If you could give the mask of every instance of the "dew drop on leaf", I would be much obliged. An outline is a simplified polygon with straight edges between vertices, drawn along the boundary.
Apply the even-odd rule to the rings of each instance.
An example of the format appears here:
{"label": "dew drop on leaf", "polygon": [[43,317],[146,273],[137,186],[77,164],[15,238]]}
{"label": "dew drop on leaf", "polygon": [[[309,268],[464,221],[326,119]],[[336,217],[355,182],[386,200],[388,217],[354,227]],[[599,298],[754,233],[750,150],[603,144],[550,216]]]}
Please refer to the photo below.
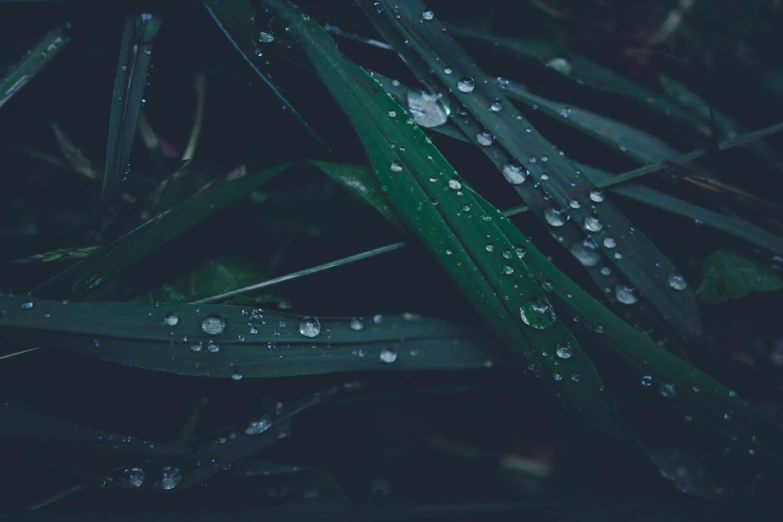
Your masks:
{"label": "dew drop on leaf", "polygon": [[425,10],[422,14],[422,18],[427,21],[433,20],[434,16],[434,12],[431,10]]}
{"label": "dew drop on leaf", "polygon": [[172,466],[166,466],[162,469],[161,484],[162,489],[167,490],[171,490],[175,488],[179,485],[182,480],[182,474],[180,470],[176,467]]}
{"label": "dew drop on leaf", "polygon": [[668,283],[671,288],[678,291],[685,290],[688,286],[687,282],[681,274],[677,273],[673,273],[668,276]]}
{"label": "dew drop on leaf", "polygon": [[25,309],[31,309],[35,306],[34,305],[33,301],[29,300],[27,300],[23,302],[21,307]]}
{"label": "dew drop on leaf", "polygon": [[636,292],[636,289],[628,285],[618,284],[615,288],[615,296],[620,303],[628,305],[635,304],[638,300],[638,296]]}
{"label": "dew drop on leaf", "polygon": [[395,362],[397,359],[397,352],[389,348],[385,348],[381,350],[379,356],[381,361],[388,364]]}
{"label": "dew drop on leaf", "polygon": [[603,227],[602,222],[597,217],[593,216],[589,216],[585,218],[584,227],[587,230],[591,232],[596,232],[600,231]]}
{"label": "dew drop on leaf", "polygon": [[350,324],[351,329],[355,331],[361,331],[364,327],[364,323],[363,319],[359,318],[352,318]]}
{"label": "dew drop on leaf", "polygon": [[502,172],[506,180],[513,185],[517,185],[521,184],[526,180],[526,176],[524,171],[522,167],[516,163],[510,162],[503,165]]}
{"label": "dew drop on leaf", "polygon": [[602,202],[604,199],[604,195],[602,191],[597,189],[595,189],[591,191],[589,196],[592,201],[598,203]]}
{"label": "dew drop on leaf", "polygon": [[459,80],[457,85],[459,90],[465,93],[469,93],[473,91],[475,86],[475,83],[472,77],[464,76]]}
{"label": "dew drop on leaf", "polygon": [[259,434],[264,432],[270,428],[272,424],[270,417],[268,415],[264,415],[257,420],[251,421],[245,429],[244,433],[248,435],[254,435]]}
{"label": "dew drop on leaf", "polygon": [[568,218],[567,214],[561,209],[551,207],[546,209],[544,213],[545,219],[549,225],[555,227],[559,227],[563,226],[566,222]]}
{"label": "dew drop on leaf", "polygon": [[321,332],[321,327],[320,323],[317,318],[313,317],[304,317],[299,324],[299,330],[300,334],[306,337],[311,338],[315,337]]}
{"label": "dew drop on leaf", "polygon": [[561,344],[557,346],[556,350],[556,354],[559,358],[564,359],[569,359],[572,355],[573,351],[569,343]]}
{"label": "dew drop on leaf", "polygon": [[396,160],[392,162],[390,167],[391,171],[396,172],[401,172],[403,169],[402,163]]}
{"label": "dew drop on leaf", "polygon": [[138,488],[142,486],[145,478],[145,473],[143,469],[134,467],[135,468],[126,468],[123,473],[124,475],[124,481],[127,486],[134,488]]}
{"label": "dew drop on leaf", "polygon": [[168,312],[164,317],[164,323],[170,326],[176,326],[179,322],[179,315],[173,312]]}
{"label": "dew drop on leaf", "polygon": [[201,327],[204,332],[209,335],[218,335],[222,333],[225,329],[226,325],[224,319],[220,316],[216,314],[210,314],[202,320]]}
{"label": "dew drop on leaf", "polygon": [[551,327],[557,319],[554,311],[549,303],[545,301],[532,300],[523,304],[520,308],[520,312],[521,318],[525,324],[535,329],[546,329]]}

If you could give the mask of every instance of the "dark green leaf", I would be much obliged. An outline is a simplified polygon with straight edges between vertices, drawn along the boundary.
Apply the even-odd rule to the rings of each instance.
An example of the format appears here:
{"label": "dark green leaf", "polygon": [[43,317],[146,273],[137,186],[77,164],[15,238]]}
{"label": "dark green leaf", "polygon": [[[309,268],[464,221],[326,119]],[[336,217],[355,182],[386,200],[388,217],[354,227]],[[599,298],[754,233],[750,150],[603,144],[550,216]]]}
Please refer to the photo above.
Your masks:
{"label": "dark green leaf", "polygon": [[718,250],[704,259],[703,265],[704,278],[698,292],[698,296],[702,301],[713,304],[741,298],[755,292],[769,292],[783,289],[783,278],[769,267],[755,261],[726,250]]}

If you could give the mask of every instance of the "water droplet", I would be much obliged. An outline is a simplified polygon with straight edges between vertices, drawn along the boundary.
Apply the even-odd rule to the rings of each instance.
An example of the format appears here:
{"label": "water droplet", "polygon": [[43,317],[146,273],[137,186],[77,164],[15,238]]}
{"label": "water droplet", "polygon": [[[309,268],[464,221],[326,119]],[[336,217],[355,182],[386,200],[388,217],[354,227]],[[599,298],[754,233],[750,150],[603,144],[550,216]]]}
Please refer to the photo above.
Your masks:
{"label": "water droplet", "polygon": [[592,201],[598,203],[602,202],[604,199],[604,195],[602,191],[597,189],[595,189],[591,191],[589,196]]}
{"label": "water droplet", "polygon": [[525,171],[523,169],[519,164],[511,162],[504,164],[502,172],[506,180],[510,183],[514,185],[518,185],[523,183],[526,179]]}
{"label": "water droplet", "polygon": [[498,87],[502,89],[506,89],[509,83],[509,80],[502,77],[497,77],[496,79],[496,83]]}
{"label": "water droplet", "polygon": [[161,484],[162,489],[167,490],[171,490],[178,486],[182,480],[182,475],[181,471],[177,468],[172,466],[166,466],[162,469]]}
{"label": "water droplet", "polygon": [[562,359],[568,359],[572,356],[573,350],[570,344],[562,344],[557,346],[556,351],[557,356]]}
{"label": "water droplet", "polygon": [[24,309],[31,309],[35,306],[34,305],[33,301],[29,300],[27,300],[23,302],[21,306]]}
{"label": "water droplet", "polygon": [[579,243],[574,243],[570,249],[571,252],[583,266],[590,267],[595,266],[601,260],[601,255],[597,245],[589,236]]}
{"label": "water droplet", "polygon": [[600,220],[596,217],[592,216],[585,217],[584,228],[591,232],[598,232],[604,227]]}
{"label": "water droplet", "polygon": [[627,285],[621,284],[617,284],[615,288],[615,296],[620,303],[628,305],[635,304],[638,300],[638,296],[635,288]]}
{"label": "water droplet", "polygon": [[520,314],[522,319],[525,324],[535,329],[546,329],[552,326],[556,320],[556,316],[554,311],[549,303],[545,301],[532,300],[523,304],[520,308]]}
{"label": "water droplet", "polygon": [[558,56],[551,59],[546,62],[546,66],[547,66],[565,75],[570,74],[572,70],[572,66],[568,59],[562,56]]}
{"label": "water droplet", "polygon": [[300,334],[306,337],[311,338],[315,337],[319,334],[321,330],[321,326],[317,318],[313,317],[304,317],[299,324],[299,330]]}
{"label": "water droplet", "polygon": [[168,312],[164,317],[164,323],[170,326],[176,326],[179,322],[179,315],[173,312]]}
{"label": "water droplet", "polygon": [[422,14],[422,18],[425,20],[429,21],[433,19],[434,17],[434,12],[431,10],[425,10]]}
{"label": "water droplet", "polygon": [[381,314],[377,314],[373,316],[373,322],[376,324],[380,325],[383,321],[383,317]]}
{"label": "water droplet", "polygon": [[646,375],[642,377],[641,382],[642,386],[647,387],[651,386],[653,378],[649,375]]}
{"label": "water droplet", "polygon": [[262,433],[269,429],[272,425],[271,419],[268,415],[264,415],[257,420],[249,422],[248,426],[245,428],[244,433],[248,435],[254,435]]}
{"label": "water droplet", "polygon": [[203,343],[201,342],[197,342],[199,343],[194,343],[190,345],[190,347],[191,351],[196,352],[200,352],[202,349]]}
{"label": "water droplet", "polygon": [[207,345],[207,351],[211,353],[215,353],[219,352],[219,346],[217,343],[210,341]]}
{"label": "water droplet", "polygon": [[462,208],[463,211],[466,212],[470,212],[472,207],[471,206],[470,204],[465,204]]}
{"label": "water droplet", "polygon": [[143,469],[139,468],[126,468],[124,471],[124,482],[130,487],[134,488],[138,488],[142,486],[144,481],[145,475]]}
{"label": "water droplet", "polygon": [[450,107],[446,104],[440,96],[424,91],[410,89],[407,94],[408,110],[418,125],[429,128],[441,126],[447,121],[451,111]]}
{"label": "water droplet", "polygon": [[508,275],[510,275],[514,273],[514,268],[510,265],[505,265],[503,268],[503,274]]}
{"label": "water droplet", "polygon": [[98,348],[100,347],[100,343],[99,339],[95,338],[92,342],[92,346]]}
{"label": "water droplet", "polygon": [[251,310],[251,318],[254,320],[262,320],[263,318],[263,310],[259,308]]}
{"label": "water droplet", "polygon": [[581,379],[581,372],[573,372],[571,375],[571,380],[574,382],[579,382]]}
{"label": "water droplet", "polygon": [[400,172],[403,170],[403,166],[401,162],[396,160],[391,163],[391,167],[390,167],[393,172]]}
{"label": "water droplet", "polygon": [[395,362],[397,359],[397,352],[389,348],[385,348],[381,350],[379,355],[380,359],[385,363],[389,364]]}
{"label": "water droplet", "polygon": [[466,93],[473,92],[475,85],[474,79],[468,76],[464,76],[459,80],[457,85],[459,90]]}
{"label": "water droplet", "polygon": [[492,112],[500,112],[502,109],[502,104],[500,100],[496,100],[491,103],[489,107]]}
{"label": "water droplet", "polygon": [[450,249],[446,249],[445,252],[445,254],[449,256],[453,254],[453,251]]}
{"label": "water droplet", "polygon": [[561,209],[551,207],[546,209],[544,215],[546,220],[548,224],[554,227],[559,227],[564,225],[568,219],[568,215]]}
{"label": "water droplet", "polygon": [[507,249],[504,249],[502,253],[503,258],[508,259],[512,259],[513,255],[512,251]]}
{"label": "water droplet", "polygon": [[614,238],[610,237],[606,237],[603,242],[605,247],[608,248],[613,248],[616,246],[616,242]]}
{"label": "water droplet", "polygon": [[397,115],[396,111],[392,110],[391,109],[388,113],[388,116],[392,118],[395,118]]}
{"label": "water droplet", "polygon": [[491,145],[494,140],[494,136],[490,132],[486,131],[482,131],[477,133],[476,138],[479,145],[483,146],[487,146]]}
{"label": "water droplet", "polygon": [[723,418],[726,420],[732,420],[733,417],[731,416],[733,415],[731,411],[728,411],[724,413]]}
{"label": "water droplet", "polygon": [[572,208],[577,209],[581,207],[581,205],[578,200],[572,200],[569,202],[569,206]]}
{"label": "water droplet", "polygon": [[449,67],[445,67],[443,71],[444,73],[448,75],[452,74],[453,70]]}
{"label": "water droplet", "polygon": [[258,42],[263,43],[269,43],[273,42],[275,38],[272,32],[262,31],[259,34],[258,38]]}
{"label": "water droplet", "polygon": [[494,245],[490,244],[487,244],[485,248],[487,252],[494,252],[495,248]]}
{"label": "water droplet", "polygon": [[557,372],[553,373],[553,379],[556,381],[561,381],[563,378],[562,374]]}
{"label": "water droplet", "polygon": [[242,379],[243,378],[243,374],[242,373],[238,371],[233,371],[230,376],[232,380],[238,381]]}
{"label": "water droplet", "polygon": [[681,274],[677,273],[673,273],[668,276],[668,283],[671,288],[678,291],[685,290],[688,286],[687,282]]}
{"label": "water droplet", "polygon": [[201,327],[204,332],[209,335],[217,335],[222,334],[224,330],[226,325],[224,319],[220,316],[216,314],[211,314],[202,320]]}
{"label": "water droplet", "polygon": [[669,398],[676,396],[676,389],[674,384],[666,383],[660,383],[659,393],[663,396]]}
{"label": "water droplet", "polygon": [[520,245],[515,245],[514,248],[516,253],[520,259],[524,258],[526,254],[526,248]]}
{"label": "water droplet", "polygon": [[460,182],[457,178],[451,178],[448,182],[448,186],[453,190],[459,190],[462,186]]}
{"label": "water droplet", "polygon": [[363,319],[359,318],[352,318],[350,324],[351,329],[355,331],[361,331],[364,327],[364,323]]}

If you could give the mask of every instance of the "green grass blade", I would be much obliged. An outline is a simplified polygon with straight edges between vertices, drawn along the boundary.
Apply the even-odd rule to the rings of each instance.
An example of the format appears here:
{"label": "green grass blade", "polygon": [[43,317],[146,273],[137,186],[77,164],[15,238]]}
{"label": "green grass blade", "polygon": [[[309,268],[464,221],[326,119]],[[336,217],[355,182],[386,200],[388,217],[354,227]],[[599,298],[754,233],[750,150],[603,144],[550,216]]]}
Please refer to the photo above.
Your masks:
{"label": "green grass blade", "polygon": [[59,147],[65,158],[72,170],[90,179],[97,179],[100,175],[99,171],[95,168],[93,164],[70,139],[66,133],[57,125],[53,123],[51,125]]}
{"label": "green grass blade", "polygon": [[[470,193],[464,191],[454,170],[404,111],[359,67],[343,58],[334,43],[322,28],[291,5],[280,0],[264,0],[277,16],[282,19],[314,66],[321,80],[348,116],[363,144],[381,185],[400,218],[427,246],[479,312],[514,353],[528,364],[544,367],[547,377],[542,382],[553,393],[561,393],[564,400],[593,429],[614,440],[617,444],[637,452],[639,448],[632,433],[617,414],[612,398],[601,390],[601,379],[563,322],[549,313],[551,309],[544,293],[528,275],[527,269],[515,247],[500,231],[494,221],[498,215],[484,212]],[[559,349],[571,357],[550,358]]]}
{"label": "green grass blade", "polygon": [[221,31],[258,76],[272,91],[283,104],[297,119],[317,141],[332,153],[325,141],[320,138],[303,117],[262,71],[262,52],[257,45],[258,32],[253,23],[255,16],[255,11],[247,0],[237,0],[229,2],[221,2],[217,0],[205,0],[204,6]]}
{"label": "green grass blade", "polygon": [[54,261],[74,261],[88,257],[94,251],[100,247],[95,246],[87,246],[89,247],[69,248],[63,248],[15,260],[15,262],[27,264],[32,263],[48,263]]}
{"label": "green grass blade", "polygon": [[[679,334],[690,339],[699,338],[701,330],[695,296],[690,289],[672,290],[665,281],[677,271],[650,241],[634,228],[610,201],[595,202],[596,188],[571,162],[535,131],[504,95],[504,90],[484,74],[449,35],[443,32],[440,23],[433,20],[422,23],[420,16],[425,9],[423,4],[417,0],[392,4],[384,2],[381,16],[368,12],[370,18],[380,29],[384,37],[395,45],[401,38],[394,38],[390,31],[398,32],[434,73],[423,78],[420,70],[413,70],[423,82],[434,76],[453,91],[459,100],[487,131],[470,135],[480,147],[498,142],[511,155],[518,168],[522,164],[544,190],[532,189],[527,183],[518,183],[513,186],[533,210],[541,206],[546,191],[556,206],[547,208],[547,212],[560,212],[562,216],[552,221],[546,213],[539,212],[538,216],[548,223],[553,234],[570,248],[575,239],[561,232],[567,216],[583,230],[597,248],[631,284],[632,291],[640,293]],[[397,52],[407,55],[408,45],[402,43]],[[469,118],[456,118],[457,125],[471,122]],[[621,290],[626,287],[614,285]]]}
{"label": "green grass blade", "polygon": [[131,15],[126,19],[115,76],[112,98],[103,182],[99,200],[91,215],[98,216],[109,207],[118,195],[127,173],[127,166],[136,132],[139,115],[141,111],[152,49],[152,39],[156,36],[161,24],[161,19],[158,15],[147,13]]}
{"label": "green grass blade", "polygon": [[0,79],[0,109],[5,104],[26,85],[70,42],[70,37],[62,27],[50,31],[45,35],[30,49],[19,63],[9,69],[5,75]]}
{"label": "green grass blade", "polygon": [[[208,305],[124,303],[100,302],[68,303],[34,298],[25,306],[26,298],[0,297],[0,306],[4,311],[0,328],[3,338],[123,365],[183,375],[220,378],[261,378],[363,371],[450,369],[476,369],[491,366],[487,361],[491,356],[487,333],[454,326],[444,321],[410,314],[344,319],[319,318],[316,323],[305,323],[305,318],[278,312],[238,306]],[[220,333],[208,334],[210,324],[219,324],[219,320],[209,318],[220,318],[224,325]]]}

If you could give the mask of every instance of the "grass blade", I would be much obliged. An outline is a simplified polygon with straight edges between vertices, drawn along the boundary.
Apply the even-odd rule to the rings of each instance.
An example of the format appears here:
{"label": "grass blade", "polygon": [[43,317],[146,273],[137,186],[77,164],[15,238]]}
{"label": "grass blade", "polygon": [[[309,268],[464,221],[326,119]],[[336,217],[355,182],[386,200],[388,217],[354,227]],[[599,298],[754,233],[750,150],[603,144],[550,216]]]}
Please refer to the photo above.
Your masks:
{"label": "grass blade", "polygon": [[[488,130],[484,136],[485,142],[498,141],[519,164],[524,166],[562,210],[555,208],[551,212],[565,212],[593,241],[614,265],[681,336],[691,339],[699,338],[701,330],[695,295],[690,289],[673,290],[666,282],[670,277],[676,277],[676,270],[651,242],[634,228],[610,201],[595,202],[596,187],[566,158],[545,139],[537,133],[507,99],[502,88],[489,78],[451,37],[443,31],[443,26],[435,19],[423,22],[420,15],[427,9],[421,1],[414,0],[393,3],[387,0],[380,0],[382,15],[369,13],[372,21],[382,18],[399,32],[444,85],[458,87],[452,91],[469,112]],[[610,239],[616,247],[608,247],[605,239]],[[519,190],[525,184],[519,184],[514,186]]]}
{"label": "grass blade", "polygon": [[64,28],[58,28],[50,31],[45,35],[30,49],[19,63],[12,67],[8,71],[0,80],[0,109],[5,104],[28,83],[71,41]]}
{"label": "grass blade", "polygon": [[702,261],[704,278],[697,294],[701,300],[711,304],[715,304],[741,298],[755,292],[767,292],[783,290],[783,278],[769,267],[755,261],[748,259],[729,251],[717,250]]}
{"label": "grass blade", "polygon": [[[601,379],[565,325],[554,316],[544,293],[528,276],[527,268],[516,250],[493,221],[496,216],[483,212],[470,193],[462,190],[462,185],[454,170],[410,118],[361,68],[343,58],[334,43],[321,27],[290,4],[279,0],[264,1],[286,24],[315,68],[321,80],[346,113],[365,147],[381,186],[402,220],[425,243],[479,312],[512,351],[529,365],[542,366],[550,376],[542,381],[550,391],[561,393],[569,406],[593,428],[633,453],[639,449],[633,435],[617,414],[611,397],[599,391]],[[559,348],[568,357],[557,360],[549,357]],[[577,373],[583,381],[579,384],[570,376]]]}
{"label": "grass blade", "polygon": [[[359,371],[451,369],[473,369],[486,367],[491,354],[486,333],[456,327],[444,321],[412,315],[345,319],[307,318],[271,311],[236,306],[169,304],[158,306],[141,303],[112,303],[102,302],[68,303],[39,299],[27,300],[0,296],[0,307],[5,310],[0,328],[3,338],[133,367],[192,376],[239,379],[243,378],[276,377]],[[223,326],[219,333],[206,333],[218,330],[222,319]]]}

